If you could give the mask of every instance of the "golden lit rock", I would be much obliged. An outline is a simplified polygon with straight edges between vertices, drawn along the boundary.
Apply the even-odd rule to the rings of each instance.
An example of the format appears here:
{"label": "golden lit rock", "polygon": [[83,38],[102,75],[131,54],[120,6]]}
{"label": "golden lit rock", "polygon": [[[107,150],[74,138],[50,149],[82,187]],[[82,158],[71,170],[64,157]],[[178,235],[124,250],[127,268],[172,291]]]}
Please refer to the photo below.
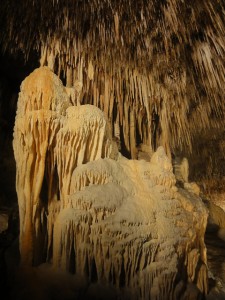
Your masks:
{"label": "golden lit rock", "polygon": [[112,137],[111,128],[104,113],[93,105],[84,105],[72,106],[67,90],[48,67],[41,67],[28,76],[21,86],[14,132],[14,150],[17,167],[17,189],[20,212],[20,251],[23,265],[38,265],[47,261],[56,269],[69,272],[85,278],[92,283],[96,282],[103,287],[108,284],[112,285],[120,296],[132,299],[161,299],[177,297],[183,290],[191,294],[191,288],[182,286],[191,283],[200,293],[205,294],[208,288],[206,251],[204,243],[204,234],[207,218],[207,212],[200,198],[187,190],[174,187],[176,182],[171,162],[162,146],[152,155],[150,162],[143,160],[128,160],[118,152],[117,144]]}

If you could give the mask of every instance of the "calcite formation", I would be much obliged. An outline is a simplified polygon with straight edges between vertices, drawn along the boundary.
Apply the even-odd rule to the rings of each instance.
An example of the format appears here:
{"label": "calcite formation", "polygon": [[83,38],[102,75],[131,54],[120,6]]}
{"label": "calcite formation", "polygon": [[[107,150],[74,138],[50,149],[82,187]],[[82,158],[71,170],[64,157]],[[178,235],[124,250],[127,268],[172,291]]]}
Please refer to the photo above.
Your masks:
{"label": "calcite formation", "polygon": [[[207,270],[206,251],[204,243],[204,235],[207,219],[207,212],[200,198],[189,190],[175,187],[176,182],[171,162],[167,156],[163,147],[159,147],[151,156],[150,161],[140,160],[128,160],[119,153],[115,139],[111,135],[112,130],[104,113],[95,106],[87,105],[80,105],[77,99],[71,100],[70,94],[55,74],[48,67],[40,67],[23,81],[19,97],[13,143],[17,169],[17,180],[16,184],[20,211],[20,251],[23,264],[36,265],[47,262],[59,270],[66,271],[86,278],[90,284],[106,287],[112,286],[120,299],[190,299],[194,289],[197,296],[207,294]],[[90,65],[89,75],[92,79],[93,70]],[[188,180],[187,171],[184,178]]]}
{"label": "calcite formation", "polygon": [[[59,117],[65,115],[66,109],[69,105],[69,100],[64,88],[55,75],[44,67],[43,69],[34,71],[22,84],[19,98],[15,125],[13,145],[14,149],[17,171],[17,175],[16,186],[19,204],[20,222],[20,246],[22,261],[34,263],[40,259],[35,257],[42,251],[38,248],[43,246],[45,233],[44,230],[46,219],[46,201],[49,199],[41,199],[41,194],[47,193],[51,199],[54,199],[55,192],[52,188],[52,183],[50,178],[54,172],[54,163],[48,163],[49,160],[54,160],[54,147],[55,141],[54,137],[60,126]],[[44,176],[48,180],[49,188],[47,192],[44,182]]]}
{"label": "calcite formation", "polygon": [[[225,83],[224,68],[225,47],[224,38],[225,34],[224,17],[225,5],[223,0],[186,1],[174,0],[125,0],[104,0],[86,1],[70,0],[64,1],[48,0],[44,1],[24,0],[4,0],[0,12],[1,28],[0,45],[4,51],[23,54],[26,60],[32,57],[33,51],[37,52],[42,66],[48,66],[66,81],[67,88],[78,84],[83,86],[80,99],[83,104],[93,104],[106,112],[113,131],[116,127],[127,151],[133,159],[137,158],[136,145],[147,144],[155,151],[159,145],[163,145],[167,153],[172,152],[194,158],[199,152],[198,161],[208,167],[210,155],[213,159],[213,170],[224,158],[224,145],[220,152],[209,151],[208,143],[210,139],[218,148],[224,140],[224,124],[225,116],[224,87]],[[210,152],[203,156],[203,152]],[[211,175],[209,170],[206,175]]]}

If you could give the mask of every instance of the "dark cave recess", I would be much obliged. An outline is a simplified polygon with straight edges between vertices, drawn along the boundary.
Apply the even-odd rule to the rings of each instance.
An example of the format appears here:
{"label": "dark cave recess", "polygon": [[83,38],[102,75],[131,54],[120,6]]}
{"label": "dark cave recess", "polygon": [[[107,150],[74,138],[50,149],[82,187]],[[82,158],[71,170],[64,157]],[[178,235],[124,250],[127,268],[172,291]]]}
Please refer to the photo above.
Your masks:
{"label": "dark cave recess", "polygon": [[24,62],[24,57],[21,52],[14,56],[5,52],[4,55],[1,51],[0,56],[0,147],[1,151],[0,162],[0,207],[9,206],[10,207],[17,203],[17,199],[15,187],[15,183],[16,169],[12,146],[13,130],[17,106],[17,101],[21,83],[29,73],[39,66],[37,53],[33,51],[28,61]]}

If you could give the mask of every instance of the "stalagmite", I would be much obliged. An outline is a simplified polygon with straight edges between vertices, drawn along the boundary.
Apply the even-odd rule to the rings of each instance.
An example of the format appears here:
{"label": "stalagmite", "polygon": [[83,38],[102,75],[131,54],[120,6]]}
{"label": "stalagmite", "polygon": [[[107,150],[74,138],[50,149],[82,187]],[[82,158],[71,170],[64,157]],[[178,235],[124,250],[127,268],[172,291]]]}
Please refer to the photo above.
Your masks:
{"label": "stalagmite", "polygon": [[67,109],[66,113],[66,117],[62,120],[63,124],[57,135],[56,148],[56,157],[60,186],[60,197],[63,201],[69,193],[70,183],[73,170],[78,166],[87,162],[106,157],[112,157],[116,155],[115,148],[116,147],[112,140],[109,126],[106,121],[103,114],[97,107],[89,105],[84,105],[82,106],[72,106]]}
{"label": "stalagmite", "polygon": [[173,162],[174,168],[174,172],[177,180],[182,181],[180,182],[188,183],[189,171],[189,164],[187,158],[185,158],[175,157],[174,161]]}
{"label": "stalagmite", "polygon": [[45,179],[46,165],[49,164],[51,174],[54,169],[54,164],[52,154],[55,141],[54,138],[60,126],[59,119],[65,113],[66,109],[70,105],[68,97],[62,84],[56,75],[53,74],[47,67],[45,67],[35,70],[22,84],[18,102],[17,114],[14,131],[14,139],[13,144],[17,170],[17,179],[16,186],[18,197],[20,216],[20,249],[22,262],[30,264],[39,264],[44,240],[46,217],[46,201],[49,199],[43,199],[41,194],[46,192],[43,187]]}
{"label": "stalagmite", "polygon": [[[185,191],[179,191],[174,186],[175,180],[170,163],[163,148],[159,148],[154,154],[150,163],[142,161],[130,161],[122,157],[117,160],[107,159],[101,159],[79,166],[75,169],[71,179],[70,194],[67,204],[61,211],[55,223],[53,238],[53,266],[68,271],[73,270],[77,274],[88,277],[91,282],[96,277],[99,284],[103,285],[107,282],[121,288],[125,286],[130,291],[129,298],[134,299],[164,299],[169,298],[174,299],[175,280],[177,272],[182,272],[176,268],[181,260],[191,282],[199,281],[199,291],[207,292],[207,271],[198,271],[199,264],[204,266],[206,262],[204,243],[201,234],[206,224],[207,214],[202,202],[197,196],[192,197]],[[119,291],[123,297],[123,290]],[[203,216],[200,222],[199,215]],[[71,253],[75,254],[71,258]]]}
{"label": "stalagmite", "polygon": [[[68,272],[87,279],[89,286],[87,293],[94,297],[98,297],[91,288],[95,284],[104,289],[110,285],[121,299],[185,299],[186,295],[192,293],[191,284],[196,288],[197,294],[204,295],[207,291],[207,264],[205,247],[203,238],[207,219],[207,212],[200,198],[187,189],[177,188],[171,162],[162,146],[152,154],[150,161],[140,160],[128,160],[118,152],[117,144],[112,137],[111,127],[104,112],[91,105],[72,105],[68,92],[59,79],[46,66],[36,70],[22,82],[14,131],[14,150],[17,167],[17,189],[20,211],[20,250],[23,264],[36,265],[48,261],[55,269]],[[125,113],[126,130],[133,125],[134,120],[132,115]],[[134,147],[134,141],[130,139],[130,148]]]}
{"label": "stalagmite", "polygon": [[[36,70],[22,83],[18,106],[17,115],[14,132],[14,151],[17,164],[17,185],[18,199],[20,206],[20,225],[21,229],[20,244],[20,248],[23,262],[36,264],[40,263],[41,256],[39,247],[45,248],[47,245],[39,245],[41,239],[44,241],[46,233],[46,216],[47,212],[46,201],[48,202],[49,207],[53,206],[52,201],[59,200],[59,196],[65,199],[69,188],[71,175],[76,166],[85,162],[105,157],[114,157],[117,155],[116,144],[112,140],[109,126],[105,120],[103,114],[96,107],[80,106],[77,107],[71,106],[70,99],[68,95],[68,89],[64,88],[60,81],[48,68],[44,67]],[[57,189],[60,189],[60,195],[57,195]],[[56,183],[56,173],[59,180]],[[73,149],[72,156],[70,154],[71,149]],[[48,220],[53,219],[49,215]],[[48,227],[52,225],[48,221]]]}

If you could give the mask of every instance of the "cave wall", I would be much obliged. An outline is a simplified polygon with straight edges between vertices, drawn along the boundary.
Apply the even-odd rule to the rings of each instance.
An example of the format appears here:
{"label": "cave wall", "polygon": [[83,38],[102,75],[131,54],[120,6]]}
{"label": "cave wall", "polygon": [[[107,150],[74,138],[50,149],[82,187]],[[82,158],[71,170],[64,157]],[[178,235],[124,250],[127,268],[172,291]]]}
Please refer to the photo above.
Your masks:
{"label": "cave wall", "polygon": [[11,56],[8,52],[3,54],[1,51],[0,58],[0,146],[1,150],[0,161],[0,199],[0,206],[11,207],[17,205],[17,198],[15,186],[16,174],[16,168],[12,144],[13,136],[13,131],[17,107],[18,96],[20,89],[21,82],[34,68],[38,66],[38,60],[35,53],[32,54],[30,59],[26,64],[21,53],[15,56]]}

